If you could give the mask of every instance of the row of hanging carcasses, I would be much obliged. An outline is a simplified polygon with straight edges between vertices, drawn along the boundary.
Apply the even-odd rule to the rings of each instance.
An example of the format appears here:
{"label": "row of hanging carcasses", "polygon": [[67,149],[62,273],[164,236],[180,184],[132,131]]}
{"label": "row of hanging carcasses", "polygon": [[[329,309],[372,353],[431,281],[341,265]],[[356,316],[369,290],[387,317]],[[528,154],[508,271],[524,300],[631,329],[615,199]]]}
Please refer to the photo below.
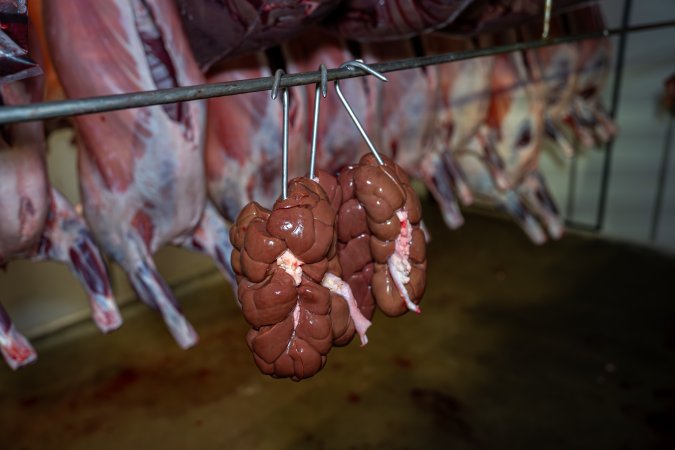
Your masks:
{"label": "row of hanging carcasses", "polygon": [[[486,204],[507,212],[536,244],[561,237],[564,226],[538,166],[543,147],[554,150],[556,160],[607,143],[617,131],[603,106],[601,95],[610,70],[611,47],[608,38],[592,40],[460,61],[442,65],[389,73],[385,84],[372,77],[343,81],[345,96],[382,153],[391,156],[410,173],[422,180],[438,203],[448,226],[454,229],[464,224],[459,205]],[[270,206],[278,194],[280,124],[280,105],[270,104],[266,93],[210,100],[206,151],[209,192],[219,210],[230,221],[251,198]],[[539,38],[542,28],[539,21],[469,39],[438,32],[424,34],[414,39],[372,43],[351,44],[316,30],[292,39],[280,47],[284,66],[289,72],[314,71],[322,64],[336,68],[341,62],[359,57],[370,63],[486,47]],[[318,166],[334,172],[356,160],[368,149],[335,95],[329,95],[323,103],[319,127]],[[306,169],[314,86],[291,89],[291,172],[300,176]],[[260,53],[230,59],[214,67],[209,81],[228,81],[272,75],[268,55]],[[552,18],[550,34],[589,33],[605,28],[598,6],[591,5]],[[227,130],[227,123],[236,119],[242,126]]]}
{"label": "row of hanging carcasses", "polygon": [[[78,169],[85,222],[48,183],[44,158],[45,144],[42,123],[18,124],[4,127],[0,166],[3,175],[0,199],[4,213],[0,228],[0,263],[19,257],[60,260],[69,264],[88,292],[95,321],[104,332],[122,324],[98,247],[123,268],[140,299],[159,312],[180,346],[189,347],[199,339],[151,259],[162,244],[178,245],[210,255],[230,282],[228,223],[250,199],[269,206],[278,195],[280,182],[281,107],[263,92],[211,100],[207,109],[204,101],[82,116],[74,119],[79,150]],[[566,154],[610,138],[614,130],[598,99],[608,68],[609,47],[604,39],[573,44],[390,74],[387,84],[370,78],[344,81],[345,94],[382,152],[393,156],[405,169],[424,180],[453,228],[463,223],[456,201],[467,204],[480,199],[509,211],[536,243],[563,231],[536,164],[545,138],[552,137]],[[45,4],[43,32],[58,79],[47,71],[47,95],[54,98],[61,85],[66,96],[75,98],[198,84],[204,81],[172,0],[117,0],[103,3],[81,0]],[[482,33],[479,38],[459,40],[444,34],[428,34],[413,40],[347,46],[342,40],[311,29],[284,43],[273,64],[284,64],[289,72],[316,70],[321,62],[332,68],[358,55],[368,62],[489,45],[539,35],[540,21],[531,27],[520,27],[507,33]],[[354,162],[367,148],[332,93],[322,103],[317,167],[332,171]],[[312,87],[291,89],[291,176],[305,173]],[[270,76],[270,52],[233,56],[213,65],[207,73],[211,81]],[[0,349],[12,368],[34,360],[35,352],[0,310]],[[569,11],[574,27],[564,27],[563,19],[554,17],[552,31],[579,33],[603,26],[596,6]],[[2,86],[3,101],[8,105],[39,101],[44,93],[39,80],[33,79]],[[457,2],[481,30],[517,11],[527,11],[527,2],[485,10],[465,8],[470,2]],[[351,31],[361,15],[352,13],[333,27]],[[401,34],[410,34],[445,21],[415,27],[402,28]],[[284,33],[268,36],[285,37],[285,28],[272,20]],[[255,40],[250,29],[244,42]],[[30,55],[40,60],[36,45]]]}

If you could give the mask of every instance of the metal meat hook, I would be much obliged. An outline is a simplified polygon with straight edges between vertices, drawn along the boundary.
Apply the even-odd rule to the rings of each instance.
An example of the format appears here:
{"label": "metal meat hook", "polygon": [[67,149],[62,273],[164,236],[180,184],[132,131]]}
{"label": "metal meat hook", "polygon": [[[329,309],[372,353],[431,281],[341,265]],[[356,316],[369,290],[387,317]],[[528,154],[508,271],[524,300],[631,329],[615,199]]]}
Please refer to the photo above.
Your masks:
{"label": "metal meat hook", "polygon": [[[367,135],[360,122],[342,93],[339,86],[339,80],[335,80],[335,89],[338,96],[350,117],[354,123],[376,159],[380,165],[383,165],[384,163],[375,147]],[[380,80],[386,82],[387,78],[380,73],[369,67],[360,60],[344,62],[339,68],[346,68],[353,70],[356,68],[360,69],[374,76]]]}
{"label": "metal meat hook", "polygon": [[[282,98],[283,108],[283,117],[282,128],[283,132],[282,147],[282,183],[281,196],[282,200],[287,199],[288,169],[288,143],[289,139],[288,135],[289,121],[289,97],[287,88],[282,88],[283,90]],[[279,69],[275,72],[275,76],[271,93],[271,99],[276,100],[280,86],[281,78],[285,73],[284,69]]]}
{"label": "metal meat hook", "polygon": [[325,65],[321,63],[320,67],[321,77],[321,81],[316,85],[314,103],[313,125],[311,147],[310,155],[309,178],[312,179],[315,177],[315,168],[316,150],[318,125],[320,106],[320,97],[327,97],[327,69]]}

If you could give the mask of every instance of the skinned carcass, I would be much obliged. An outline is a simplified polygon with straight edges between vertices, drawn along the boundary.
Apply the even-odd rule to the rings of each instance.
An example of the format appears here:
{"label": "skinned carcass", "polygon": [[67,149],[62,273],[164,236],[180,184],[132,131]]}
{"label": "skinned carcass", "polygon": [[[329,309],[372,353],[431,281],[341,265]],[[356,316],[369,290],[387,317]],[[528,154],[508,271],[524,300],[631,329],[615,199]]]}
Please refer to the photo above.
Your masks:
{"label": "skinned carcass", "polygon": [[[395,1],[369,0],[266,0],[259,1],[242,0],[176,0],[187,35],[199,66],[206,70],[221,61],[237,56],[253,53],[283,44],[289,39],[306,31],[313,26],[319,26],[345,39],[366,42],[398,40],[440,29],[465,36],[471,36],[488,31],[497,31],[534,20],[539,22],[543,12],[543,2],[539,0],[399,0]],[[553,3],[554,12],[585,0],[560,0]]]}
{"label": "skinned carcass", "polygon": [[514,190],[503,190],[497,186],[489,170],[482,151],[470,146],[465,149],[455,152],[453,157],[466,175],[477,204],[490,206],[509,215],[535,244],[543,244],[546,240],[546,234],[537,219]]}
{"label": "skinned carcass", "polygon": [[218,61],[235,56],[259,51],[278,44],[300,32],[306,27],[323,18],[339,4],[341,0],[288,0],[284,1],[272,0],[253,1],[249,0],[225,0],[216,2],[201,0],[176,0],[184,25],[198,64],[203,68],[208,68]]}
{"label": "skinned carcass", "polygon": [[[574,43],[570,43],[527,50],[523,52],[529,71],[530,76],[541,83],[542,87],[545,106],[544,129],[545,136],[551,139],[564,156],[569,157],[575,153],[574,145],[568,138],[564,130],[560,125],[571,112],[575,94],[575,87],[577,82],[578,46]],[[541,24],[531,25],[521,27],[521,37],[525,40],[535,40],[541,36]],[[550,24],[550,36],[563,36],[563,26],[561,17],[552,17]]]}
{"label": "skinned carcass", "polygon": [[[584,40],[577,43],[578,58],[577,75],[572,111],[568,118],[582,146],[589,148],[606,144],[616,135],[616,126],[604,107],[601,95],[609,77],[612,48],[610,40],[606,38]],[[570,14],[571,33],[585,33],[598,31],[606,28],[601,10],[597,4],[591,4],[584,8],[573,10]]]}
{"label": "skinned carcass", "polygon": [[[266,208],[271,208],[278,196],[281,179],[281,169],[282,113],[281,102],[271,100],[268,92],[256,92],[244,95],[219,97],[209,100],[209,108],[205,156],[209,195],[222,215],[232,222],[246,204],[254,200]],[[291,176],[298,176],[305,172],[307,120],[300,92],[295,89],[289,91],[290,102],[289,121],[289,156]],[[272,75],[264,53],[257,54],[238,57],[219,65],[209,79],[210,82],[225,82]]]}
{"label": "skinned carcass", "polygon": [[[281,173],[281,154],[280,150],[281,134],[281,106],[279,102],[271,101],[267,92],[258,92],[245,95],[215,98],[208,101],[208,111],[207,134],[205,151],[206,171],[209,195],[221,214],[228,219],[233,221],[244,206],[254,198],[265,207],[271,207],[278,195]],[[223,68],[215,75],[210,78],[209,82],[221,82],[266,76],[270,76],[270,70],[263,53],[233,59],[230,63],[230,68]]]}
{"label": "skinned carcass", "polygon": [[[516,55],[508,58],[488,57],[442,65],[422,71],[414,70],[390,74],[388,84],[373,84],[371,91],[377,93],[372,103],[382,105],[377,114],[381,148],[392,155],[400,165],[421,178],[439,203],[447,224],[453,229],[464,223],[457,202],[457,196],[465,206],[473,202],[473,187],[479,197],[485,199],[491,191],[495,198],[489,203],[497,203],[510,213],[517,213],[516,219],[536,242],[543,241],[543,235],[535,220],[522,219],[529,204],[545,213],[534,195],[529,195],[529,191],[540,177],[529,177],[529,171],[535,168],[539,157],[536,134],[532,142],[516,141],[511,130],[514,126],[522,128],[536,127],[538,102],[533,97],[537,87],[531,85],[524,67]],[[431,54],[462,50],[470,46],[469,42],[438,34],[424,36],[423,43],[426,51]],[[376,45],[365,46],[364,54],[378,61],[411,57],[413,53],[409,43],[402,42],[383,51]],[[472,147],[472,163],[485,166],[479,171],[472,167],[473,180],[467,180],[461,164],[454,155]],[[527,195],[529,202],[523,203],[516,192],[508,196],[501,192],[512,188]],[[480,179],[487,174],[491,179],[490,184]],[[520,182],[527,177],[529,181],[526,185]],[[541,188],[537,192],[548,192]]]}
{"label": "skinned carcass", "polygon": [[[35,261],[50,260],[65,263],[80,281],[88,296],[93,318],[102,332],[112,331],[121,325],[122,320],[114,301],[109,279],[104,262],[83,220],[63,196],[49,185],[45,157],[46,146],[42,122],[30,122],[3,126],[0,133],[0,210],[4,211],[0,225],[0,267],[14,259],[25,258]],[[0,350],[9,366],[14,369],[33,361],[37,357],[29,343],[16,329],[4,309],[0,305]],[[41,100],[42,95],[42,84],[40,79],[33,78],[0,86],[0,97],[4,105],[19,105]]]}
{"label": "skinned carcass", "polygon": [[[539,221],[543,222],[549,235],[556,240],[562,235],[563,227],[555,203],[538,170],[543,134],[543,103],[542,92],[533,79],[529,77],[522,63],[522,55],[517,54],[495,56],[491,89],[491,97],[486,126],[480,130],[475,140],[465,146],[466,154],[459,155],[460,164],[467,176],[471,189],[482,199],[493,197],[488,203],[496,203],[499,209],[505,210],[523,229],[534,243],[543,243],[547,238],[541,227]],[[489,169],[491,164],[486,160],[490,154],[497,156],[503,165],[503,177],[496,177]],[[491,181],[485,180],[487,168]],[[487,167],[481,168],[481,163]]]}
{"label": "skinned carcass", "polygon": [[29,31],[28,8],[25,0],[0,0],[0,84],[7,83],[38,75],[42,73],[41,69],[28,53]]}
{"label": "skinned carcass", "polygon": [[[77,117],[75,121],[79,147],[78,168],[85,216],[102,247],[125,271],[136,293],[148,305],[159,310],[173,336],[181,347],[186,348],[196,343],[197,335],[180,310],[176,300],[154,265],[151,255],[163,244],[170,243],[206,253],[212,257],[225,275],[229,274],[227,256],[230,252],[227,225],[206,202],[203,151],[205,105],[201,102],[188,102]],[[49,2],[45,4],[45,25],[54,64],[66,93],[71,98],[158,89],[204,82],[182,31],[177,9],[171,0],[115,0],[102,3],[79,0],[66,2]]]}
{"label": "skinned carcass", "polygon": [[[556,209],[540,175],[529,175],[537,166],[539,155],[539,121],[538,112],[541,108],[537,85],[533,85],[518,54],[501,57],[488,57],[450,63],[431,68],[388,74],[388,83],[370,82],[371,104],[381,105],[374,121],[382,151],[391,154],[399,164],[423,180],[440,206],[446,223],[452,228],[458,228],[464,221],[458,206],[457,197],[465,205],[472,204],[475,195],[481,203],[488,203],[506,211],[520,224],[534,242],[543,242],[546,238],[534,214],[551,224],[551,231],[557,236],[561,233]],[[425,36],[422,41],[427,55],[469,49],[470,42],[435,33]],[[411,57],[413,53],[409,43],[398,42],[382,51],[377,44],[363,46],[366,60],[381,61]],[[469,161],[460,161],[469,156]]]}
{"label": "skinned carcass", "polygon": [[[434,71],[421,69],[411,69],[387,74],[387,82],[383,82],[374,77],[368,77],[368,99],[373,110],[370,128],[373,140],[378,148],[393,159],[404,169],[416,175],[417,170],[435,131],[434,126],[436,99]],[[362,48],[362,57],[370,63],[415,57],[411,42],[407,40],[393,42],[364,44]]]}
{"label": "skinned carcass", "polygon": [[[388,74],[388,83],[370,82],[371,103],[378,105],[375,138],[383,152],[390,155],[407,171],[423,180],[440,206],[447,225],[453,229],[462,225],[463,221],[456,197],[465,205],[472,203],[472,195],[460,169],[449,155],[448,149],[461,147],[474,136],[485,119],[489,98],[487,87],[491,73],[490,57],[479,60],[471,60]],[[380,61],[412,57],[414,53],[410,42],[402,41],[392,45],[371,44],[363,46],[367,60]],[[466,43],[438,34],[424,35],[423,42],[426,54],[437,54],[464,49]]]}
{"label": "skinned carcass", "polygon": [[[616,134],[616,127],[604,108],[600,95],[606,83],[610,70],[609,63],[611,52],[610,39],[594,39],[524,51],[532,77],[542,81],[545,93],[545,135],[552,139],[565,156],[569,157],[576,152],[579,147],[582,149],[605,144]],[[561,17],[553,17],[550,26],[550,35],[554,37],[575,33],[579,34],[594,32],[604,28],[604,23],[601,13],[593,7],[571,11],[567,16],[572,27],[565,26]],[[521,26],[521,37],[525,40],[537,39],[541,32],[541,25]]]}
{"label": "skinned carcass", "polygon": [[[471,148],[494,181],[497,191],[513,189],[522,191],[523,199],[515,192],[510,196],[518,199],[518,205],[507,209],[523,217],[528,208],[532,208],[550,227],[552,235],[559,236],[560,228],[557,211],[540,175],[529,176],[537,167],[541,140],[542,106],[539,86],[530,80],[521,56],[517,54],[502,58],[497,69],[496,57],[490,57],[427,68],[389,73],[386,84],[368,77],[363,85],[354,80],[342,83],[350,104],[367,129],[373,130],[373,140],[379,148],[412,174],[423,179],[441,206],[447,223],[454,229],[464,223],[456,199],[467,205],[473,201],[473,193],[454,152]],[[333,172],[337,167],[336,161],[348,164],[366,151],[363,141],[334,96],[321,102],[324,113],[319,121],[318,166]],[[319,35],[312,34],[293,40],[284,46],[287,65],[293,71],[316,71],[316,64],[330,62],[327,56],[335,53],[337,62],[350,55],[344,50],[340,56],[338,41],[328,42]],[[393,44],[362,44],[361,54],[367,63],[414,57],[412,45],[406,41],[398,41]],[[422,41],[429,54],[465,49],[471,44],[442,35],[430,35]],[[544,234],[534,219],[523,222],[532,240],[542,242]],[[314,86],[299,90],[307,116],[312,105]],[[363,261],[353,273],[370,280],[369,265]],[[352,285],[357,297],[369,298],[364,289]],[[482,198],[486,196],[483,182],[479,191]],[[525,131],[513,133],[512,126]],[[497,198],[502,198],[502,192],[494,192]],[[357,236],[344,237],[350,241]],[[363,311],[369,315],[370,306]]]}
{"label": "skinned carcass", "polygon": [[574,130],[583,147],[590,148],[604,145],[613,139],[617,130],[613,121],[605,109],[601,99],[601,93],[610,72],[609,64],[611,51],[611,42],[607,39],[584,40],[578,45],[580,66],[578,70],[577,82],[575,85],[576,95],[573,102],[573,112],[569,115]]}
{"label": "skinned carcass", "polygon": [[447,26],[453,22],[475,0],[414,0],[392,1],[368,0],[343,0],[340,5],[327,20],[327,25],[334,28],[342,37],[364,42],[396,40]]}
{"label": "skinned carcass", "polygon": [[[473,144],[468,146],[474,157],[468,161],[475,176],[474,186],[479,186],[483,196],[492,191],[490,184],[502,192],[496,195],[497,202],[513,216],[532,240],[537,243],[545,242],[545,235],[528,214],[533,214],[545,225],[549,235],[555,239],[562,235],[563,227],[557,208],[538,170],[544,129],[545,91],[540,77],[533,77],[523,55],[519,53],[494,56],[490,92],[490,101],[485,126],[480,129]],[[489,159],[499,158],[503,167],[503,176],[493,177],[493,183],[486,183],[478,174],[484,172],[475,166],[486,159],[487,154]],[[512,35],[497,35],[497,42],[513,39]],[[488,37],[483,39],[483,45],[494,45],[495,41]],[[514,192],[508,196],[503,195],[508,191]]]}
{"label": "skinned carcass", "polygon": [[[475,36],[503,31],[528,23],[541,23],[544,16],[546,2],[539,0],[492,0],[482,1],[478,0],[469,5],[450,27],[443,30],[454,34],[466,36]],[[589,3],[588,0],[557,0],[550,3],[552,17],[584,4]]]}
{"label": "skinned carcass", "polygon": [[[338,97],[331,92],[321,102],[317,133],[316,166],[327,172],[334,175],[344,166],[355,163],[368,148],[351,121]],[[293,73],[319,70],[320,64],[325,64],[327,68],[339,67],[344,62],[355,59],[354,55],[348,50],[345,42],[321,32],[321,30],[313,31],[288,42],[282,47],[287,69]],[[374,109],[369,100],[366,80],[358,78],[349,80],[343,80],[340,84],[342,92],[355,114],[369,127]],[[294,89],[297,100],[297,114],[306,118],[310,117],[314,102],[315,86],[307,86]],[[307,158],[308,147],[297,147],[291,142],[291,157],[303,166]],[[311,138],[311,127],[307,127],[301,139],[305,142],[309,142]],[[293,156],[294,151],[300,153]]]}
{"label": "skinned carcass", "polygon": [[[495,55],[490,88],[491,97],[486,120],[486,126],[480,132],[486,152],[495,154],[500,157],[504,165],[504,180],[496,179],[497,183],[501,188],[506,189],[517,186],[526,173],[536,168],[540,154],[544,127],[543,115],[545,110],[544,91],[540,81],[531,77],[522,53]],[[481,39],[481,46],[486,47],[515,41],[515,35],[505,33],[494,37],[486,36]]]}
{"label": "skinned carcass", "polygon": [[[434,79],[437,102],[435,106],[435,136],[430,153],[439,155],[436,163],[429,164],[434,170],[427,172],[431,175],[446,173],[452,185],[457,192],[459,200],[465,205],[471,204],[473,200],[464,175],[450,156],[452,149],[462,149],[476,136],[486,120],[490,103],[489,87],[494,63],[493,57],[482,57],[440,65],[429,69],[435,71]],[[468,50],[473,47],[469,40],[456,38],[438,33],[423,36],[424,52],[429,55]],[[499,158],[488,159],[490,169],[494,177],[499,177],[504,168]],[[446,222],[453,228],[454,221],[446,218]]]}

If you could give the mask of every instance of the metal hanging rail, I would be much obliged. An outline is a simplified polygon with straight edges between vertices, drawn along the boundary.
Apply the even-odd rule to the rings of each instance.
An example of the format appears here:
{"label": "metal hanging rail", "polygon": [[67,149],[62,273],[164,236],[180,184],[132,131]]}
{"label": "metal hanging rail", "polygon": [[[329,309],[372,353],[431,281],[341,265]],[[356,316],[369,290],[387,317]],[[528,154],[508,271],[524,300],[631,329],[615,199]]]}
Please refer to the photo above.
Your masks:
{"label": "metal hanging rail", "polygon": [[[274,86],[274,76],[268,77],[226,82],[104,96],[29,104],[20,106],[0,107],[0,124],[5,124],[65,117],[188,101],[269,90]],[[487,48],[397,60],[380,63],[368,64],[375,70],[382,73],[411,69],[463,60],[568,43],[588,39],[594,39],[627,33],[631,33],[675,26],[675,20],[611,29],[590,33],[517,43]],[[287,74],[281,78],[280,87],[285,88],[321,82],[321,71]],[[343,68],[328,69],[328,81],[338,80],[369,75],[366,71]]]}

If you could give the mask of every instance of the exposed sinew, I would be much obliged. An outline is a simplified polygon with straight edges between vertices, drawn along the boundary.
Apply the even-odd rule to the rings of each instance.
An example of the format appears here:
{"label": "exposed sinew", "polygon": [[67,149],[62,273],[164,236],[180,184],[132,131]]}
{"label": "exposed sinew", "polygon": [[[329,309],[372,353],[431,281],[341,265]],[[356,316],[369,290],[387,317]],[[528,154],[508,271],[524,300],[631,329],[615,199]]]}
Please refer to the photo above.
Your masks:
{"label": "exposed sinew", "polygon": [[238,279],[238,298],[245,318],[252,327],[247,336],[247,343],[261,372],[277,377],[289,377],[297,381],[314,375],[324,366],[327,354],[333,345],[344,345],[351,340],[355,330],[348,301],[340,295],[340,290],[325,279],[331,279],[336,243],[335,212],[325,192],[318,183],[306,178],[296,178],[289,183],[287,198],[278,200],[271,211],[252,201],[240,213],[230,235],[233,246],[232,265]]}
{"label": "exposed sinew", "polygon": [[387,315],[398,316],[409,310],[420,312],[419,304],[426,285],[426,245],[424,233],[420,227],[421,215],[421,208],[418,197],[412,188],[407,174],[389,158],[383,157],[384,164],[380,165],[373,155],[368,154],[362,157],[354,172],[354,190],[356,197],[366,212],[366,221],[371,234],[369,242],[374,264],[374,271],[372,281],[372,292],[378,307]]}
{"label": "exposed sinew", "polygon": [[[366,334],[367,329],[371,326],[372,306],[369,314],[364,314],[362,307],[363,302],[362,291],[354,292],[351,281],[353,277],[352,257],[359,258],[357,254],[344,251],[344,245],[339,242],[340,226],[344,228],[347,221],[353,219],[361,220],[362,225],[365,226],[365,215],[361,218],[347,217],[339,214],[344,197],[343,190],[336,177],[322,170],[318,170],[315,180],[319,183],[326,193],[333,210],[337,214],[336,218],[337,244],[336,249],[342,249],[337,251],[332,251],[332,256],[329,262],[327,271],[321,284],[326,287],[332,292],[340,296],[348,307],[350,316],[355,330],[358,334],[362,345],[366,345],[368,341]],[[373,260],[368,249],[360,259],[369,261]],[[350,278],[345,278],[344,265],[352,272]],[[351,336],[346,341],[342,340],[337,345],[344,341],[345,344],[349,342]],[[370,293],[369,278],[367,289],[368,294]],[[370,303],[374,306],[371,295]]]}

